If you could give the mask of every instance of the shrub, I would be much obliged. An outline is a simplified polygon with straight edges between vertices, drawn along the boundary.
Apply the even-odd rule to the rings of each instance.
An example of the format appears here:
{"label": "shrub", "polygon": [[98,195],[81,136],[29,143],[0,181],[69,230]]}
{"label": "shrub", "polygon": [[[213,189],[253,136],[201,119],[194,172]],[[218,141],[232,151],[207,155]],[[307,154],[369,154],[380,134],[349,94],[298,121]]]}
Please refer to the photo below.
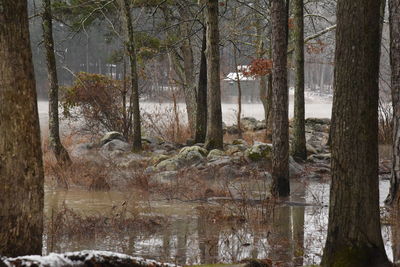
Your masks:
{"label": "shrub", "polygon": [[63,110],[63,115],[68,119],[75,120],[79,120],[83,119],[83,124],[86,129],[93,133],[97,133],[100,131],[118,131],[122,133],[126,139],[130,139],[132,128],[132,110],[129,103],[129,86],[121,81],[115,80],[103,75],[80,72],[76,75],[76,79],[71,87],[64,87],[62,93],[61,103]]}

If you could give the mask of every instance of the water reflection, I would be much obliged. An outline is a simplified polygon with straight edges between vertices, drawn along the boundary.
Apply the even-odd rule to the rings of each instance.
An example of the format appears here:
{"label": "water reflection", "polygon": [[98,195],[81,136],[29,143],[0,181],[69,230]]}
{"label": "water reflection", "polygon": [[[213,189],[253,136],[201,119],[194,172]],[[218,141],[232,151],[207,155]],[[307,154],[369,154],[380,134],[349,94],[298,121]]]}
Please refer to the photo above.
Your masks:
{"label": "water reflection", "polygon": [[[137,256],[141,256],[181,264],[201,264],[221,262],[237,262],[246,258],[269,258],[276,262],[282,262],[282,266],[299,266],[319,263],[325,239],[328,211],[324,205],[329,202],[329,184],[315,183],[306,184],[300,183],[292,185],[291,205],[283,205],[275,207],[264,224],[243,223],[239,220],[221,220],[221,208],[217,205],[210,205],[174,202],[140,202],[140,197],[135,199],[126,193],[114,192],[58,191],[46,190],[45,208],[48,219],[56,215],[62,208],[64,204],[84,215],[93,214],[109,215],[127,199],[136,205],[146,207],[140,210],[142,216],[162,215],[169,218],[168,223],[158,224],[150,229],[143,227],[134,228],[128,227],[107,232],[97,231],[88,232],[84,236],[75,234],[56,236],[53,228],[58,226],[50,223],[46,224],[45,252],[61,252],[87,249],[110,250]],[[394,242],[392,249],[390,239],[396,240],[400,239],[399,227],[394,227],[392,232],[388,227],[383,227],[384,237],[389,256],[393,253],[395,260],[400,259],[400,242]],[[381,182],[381,189],[386,190],[388,185]],[[299,203],[314,203],[314,206],[303,205]]]}

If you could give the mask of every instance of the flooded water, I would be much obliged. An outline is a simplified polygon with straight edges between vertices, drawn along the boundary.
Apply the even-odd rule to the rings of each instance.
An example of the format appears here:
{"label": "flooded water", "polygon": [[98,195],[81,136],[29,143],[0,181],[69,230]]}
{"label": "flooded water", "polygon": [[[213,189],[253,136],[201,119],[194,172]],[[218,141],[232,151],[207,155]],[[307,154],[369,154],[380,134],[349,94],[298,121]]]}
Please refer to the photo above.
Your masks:
{"label": "flooded water", "polygon": [[[45,208],[48,219],[55,212],[65,205],[83,216],[94,215],[108,215],[117,207],[124,205],[134,207],[140,210],[140,216],[161,216],[168,219],[168,223],[156,225],[153,229],[144,230],[140,227],[128,230],[118,229],[117,233],[111,231],[107,233],[92,233],[84,238],[80,235],[58,236],[46,237],[46,253],[54,251],[58,252],[73,251],[85,249],[108,250],[170,262],[181,264],[193,264],[223,262],[230,263],[239,261],[245,258],[267,258],[288,263],[288,266],[300,266],[304,264],[315,264],[319,263],[325,241],[328,218],[329,184],[317,182],[291,182],[292,193],[290,205],[281,205],[274,208],[272,213],[267,214],[263,223],[256,224],[248,222],[228,223],[224,220],[220,220],[214,211],[222,207],[220,203],[210,204],[173,201],[150,201],[136,193],[122,192],[92,192],[77,190],[62,191],[46,190]],[[392,258],[391,238],[390,227],[384,226],[382,231],[388,256]],[[389,185],[388,181],[380,181],[381,195],[380,199],[382,204],[388,190]],[[247,210],[235,209],[234,205],[223,205],[223,209],[232,210],[234,214],[250,212]],[[198,210],[207,210],[207,216],[200,212]],[[248,208],[256,208],[257,205],[252,205]]]}
{"label": "flooded water", "polygon": [[[327,100],[323,100],[319,101],[310,101],[306,103],[305,108],[305,114],[306,118],[310,117],[323,118],[330,118],[331,116],[332,103]],[[253,117],[259,120],[265,119],[263,107],[261,103],[256,103],[250,104],[245,102],[242,106],[242,113],[243,117]],[[228,126],[236,122],[236,114],[238,109],[237,104],[233,104],[223,103],[222,106],[223,120]],[[168,109],[172,109],[172,103],[157,103],[141,102],[141,110],[150,113],[158,111],[162,111]],[[39,101],[38,104],[39,116],[41,123],[42,128],[47,127],[46,124],[48,120],[48,101]],[[289,109],[289,117],[293,117],[293,104],[294,103],[290,102]],[[182,103],[178,104],[179,111],[185,112],[185,105]]]}

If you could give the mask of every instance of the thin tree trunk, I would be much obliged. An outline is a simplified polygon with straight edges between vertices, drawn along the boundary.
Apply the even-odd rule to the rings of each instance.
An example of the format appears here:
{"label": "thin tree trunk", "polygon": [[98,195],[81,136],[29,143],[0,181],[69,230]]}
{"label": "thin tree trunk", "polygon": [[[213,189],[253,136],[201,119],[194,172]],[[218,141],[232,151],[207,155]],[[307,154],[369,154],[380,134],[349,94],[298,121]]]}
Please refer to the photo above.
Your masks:
{"label": "thin tree trunk", "polygon": [[290,192],[289,177],[289,134],[288,111],[288,98],[287,75],[287,36],[288,32],[287,25],[287,7],[284,0],[272,0],[271,4],[272,36],[272,57],[273,61],[272,78],[273,95],[272,99],[273,119],[273,130],[272,139],[273,143],[272,168],[272,175],[273,181],[272,188],[272,195],[279,197],[283,197],[288,196]]}
{"label": "thin tree trunk", "polygon": [[389,0],[390,48],[391,78],[391,88],[393,112],[393,136],[392,147],[393,151],[392,166],[392,170],[390,184],[390,191],[386,201],[387,204],[393,204],[398,198],[398,193],[400,181],[400,105],[400,0]]}
{"label": "thin tree trunk", "polygon": [[201,143],[205,142],[206,133],[207,129],[207,61],[205,52],[206,50],[206,27],[203,30],[203,36],[201,54],[200,70],[199,75],[197,95],[197,101],[196,124],[196,130],[195,139],[196,143]]}
{"label": "thin tree trunk", "polygon": [[237,59],[237,52],[236,47],[233,47],[234,51],[234,59],[236,75],[236,80],[238,88],[238,99],[237,97],[238,104],[237,123],[238,130],[238,134],[239,138],[241,138],[243,137],[242,133],[241,122],[242,104],[242,100],[241,102],[242,96],[241,82],[240,79],[238,66]]}
{"label": "thin tree trunk", "polygon": [[207,31],[207,47],[206,51],[207,59],[207,87],[208,91],[207,98],[208,111],[207,128],[205,147],[208,149],[223,149],[223,143],[222,115],[221,106],[220,77],[220,66],[219,43],[218,9],[219,5],[217,0],[206,0],[206,10],[205,8]]}
{"label": "thin tree trunk", "polygon": [[294,105],[293,133],[292,150],[292,154],[295,159],[305,160],[307,157],[305,130],[305,111],[304,88],[304,31],[303,8],[303,0],[292,0],[294,13],[294,53],[295,75],[295,82]]}
{"label": "thin tree trunk", "polygon": [[54,43],[52,29],[52,19],[51,4],[50,0],[43,0],[43,5],[44,11],[42,17],[43,21],[42,25],[43,31],[43,39],[45,47],[48,73],[48,77],[50,85],[49,92],[49,145],[56,157],[58,163],[69,164],[71,160],[67,151],[62,144],[60,139],[59,130],[58,95],[59,89],[57,73],[55,56],[54,51]]}
{"label": "thin tree trunk", "polygon": [[39,122],[38,115],[34,73],[30,43],[27,7],[27,1],[21,0],[0,0],[0,147],[0,256],[17,256],[24,255],[41,254],[42,250],[44,184]]}
{"label": "thin tree trunk", "polygon": [[139,151],[142,149],[141,138],[141,120],[140,116],[139,95],[139,90],[137,68],[137,61],[136,57],[135,44],[131,13],[130,2],[129,0],[121,0],[121,6],[123,15],[125,20],[125,24],[127,37],[126,48],[130,61],[130,68],[131,88],[130,105],[131,109],[130,111],[133,118],[133,129],[132,133],[133,145],[133,151]]}
{"label": "thin tree trunk", "polygon": [[186,3],[181,10],[181,17],[182,21],[180,25],[181,34],[184,39],[183,40],[181,48],[183,60],[184,86],[184,93],[189,126],[189,127],[193,136],[195,134],[196,110],[196,91],[195,78],[194,61],[192,45],[191,41],[190,22],[190,14],[188,9],[189,7]]}
{"label": "thin tree trunk", "polygon": [[386,255],[381,234],[379,201],[378,164],[378,110],[379,88],[378,84],[379,64],[379,18],[380,2],[375,0],[337,0],[337,19],[335,65],[335,85],[333,105],[332,158],[332,180],[330,194],[329,218],[327,239],[321,266],[391,266]]}

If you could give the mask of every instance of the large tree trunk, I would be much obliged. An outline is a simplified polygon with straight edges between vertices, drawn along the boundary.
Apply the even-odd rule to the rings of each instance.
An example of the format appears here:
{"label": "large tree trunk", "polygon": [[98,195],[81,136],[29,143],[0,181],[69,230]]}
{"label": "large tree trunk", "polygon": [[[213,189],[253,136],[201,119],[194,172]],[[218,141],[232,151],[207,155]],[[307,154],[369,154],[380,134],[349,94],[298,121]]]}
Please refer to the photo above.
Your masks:
{"label": "large tree trunk", "polygon": [[292,153],[293,157],[296,159],[306,160],[307,156],[305,130],[305,111],[304,88],[304,31],[303,8],[303,0],[293,0],[294,22],[294,53],[295,75],[294,109],[293,130]]}
{"label": "large tree trunk", "polygon": [[133,143],[133,151],[139,151],[142,149],[141,138],[141,123],[139,101],[139,90],[137,68],[137,64],[136,53],[135,49],[134,36],[131,11],[130,4],[130,0],[121,0],[121,5],[122,13],[125,21],[126,33],[127,37],[126,48],[130,61],[130,73],[131,83],[130,108],[130,112],[132,117],[133,127],[132,135]]}
{"label": "large tree trunk", "polygon": [[59,90],[57,73],[55,56],[54,51],[54,43],[52,29],[52,19],[51,4],[50,0],[43,0],[43,5],[44,11],[42,17],[43,21],[42,25],[43,31],[43,39],[45,47],[48,73],[48,77],[50,85],[49,90],[49,145],[55,155],[57,162],[63,164],[72,162],[71,161],[68,153],[61,143],[59,132],[59,124],[58,101],[58,94]]}
{"label": "large tree trunk", "polygon": [[196,143],[201,143],[205,142],[206,133],[207,127],[207,61],[205,52],[206,50],[206,28],[203,28],[203,36],[201,52],[200,70],[199,75],[197,94],[197,101],[196,124],[196,128],[195,139]]}
{"label": "large tree trunk", "polygon": [[391,91],[392,95],[393,117],[393,147],[392,170],[390,184],[390,190],[389,195],[386,200],[386,203],[391,204],[398,198],[398,193],[400,181],[400,105],[400,0],[389,0],[390,40],[390,51],[391,73]]}
{"label": "large tree trunk", "polygon": [[206,8],[205,13],[207,29],[207,47],[206,51],[207,59],[207,87],[208,91],[207,98],[208,111],[207,128],[205,147],[208,149],[223,149],[223,140],[222,117],[221,104],[220,81],[220,66],[219,43],[218,9],[219,5],[217,0],[206,0]]}
{"label": "large tree trunk", "polygon": [[273,176],[272,195],[280,197],[288,196],[290,192],[289,177],[289,139],[288,106],[287,68],[287,8],[285,0],[272,0],[271,5],[272,27],[272,48],[273,70],[272,68],[273,90],[272,104],[273,114],[273,132],[272,136],[273,144],[272,167],[272,178]]}
{"label": "large tree trunk", "polygon": [[37,101],[30,43],[27,8],[27,2],[23,0],[0,0],[0,204],[0,255],[11,256],[41,254],[42,250],[43,215],[43,175],[42,156],[40,140],[40,131],[37,107]]}
{"label": "large tree trunk", "polygon": [[190,21],[191,19],[189,11],[189,5],[185,4],[181,9],[181,21],[180,28],[181,34],[183,39],[181,48],[183,60],[184,86],[184,94],[186,107],[188,118],[189,127],[191,131],[192,135],[194,135],[196,126],[195,124],[196,120],[196,91],[194,63],[193,51],[191,42],[191,38]]}
{"label": "large tree trunk", "polygon": [[332,158],[332,180],[330,194],[330,200],[328,234],[322,262],[322,266],[391,266],[388,261],[382,241],[380,219],[379,200],[378,165],[378,107],[379,91],[378,84],[379,62],[379,22],[380,2],[375,0],[338,0],[337,7],[337,21],[335,63],[335,84],[333,105]]}

